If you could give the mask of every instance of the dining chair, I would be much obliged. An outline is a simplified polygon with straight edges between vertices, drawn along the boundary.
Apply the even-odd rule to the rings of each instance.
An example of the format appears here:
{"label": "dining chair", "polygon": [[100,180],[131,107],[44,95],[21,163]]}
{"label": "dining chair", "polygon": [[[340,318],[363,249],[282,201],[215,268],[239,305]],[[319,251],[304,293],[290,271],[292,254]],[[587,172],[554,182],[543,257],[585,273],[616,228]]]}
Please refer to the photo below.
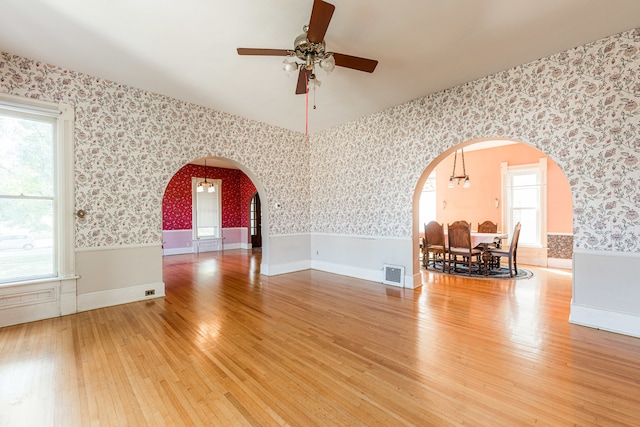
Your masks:
{"label": "dining chair", "polygon": [[481,250],[476,248],[472,248],[471,244],[470,223],[463,221],[456,221],[452,224],[448,224],[448,270],[451,271],[452,263],[454,271],[457,271],[458,256],[463,258],[462,263],[466,263],[468,267],[468,274],[471,275],[473,264],[478,270],[480,265],[480,260]]}
{"label": "dining chair", "polygon": [[476,230],[480,233],[497,233],[497,223],[493,223],[492,221],[488,220],[478,224],[478,229]]}
{"label": "dining chair", "polygon": [[[487,220],[481,223],[478,223],[478,233],[497,233],[497,223]],[[479,249],[490,249],[501,248],[501,238],[496,237],[493,242],[485,247],[476,247]],[[491,257],[490,265],[493,269],[494,267],[498,268],[500,265],[500,257]]]}
{"label": "dining chair", "polygon": [[517,250],[518,242],[522,223],[518,222],[515,227],[509,248],[501,248],[489,249],[488,253],[490,253],[492,257],[507,257],[508,259],[509,271],[510,277],[514,277],[514,271],[517,276]]}
{"label": "dining chair", "polygon": [[444,234],[444,229],[442,225],[435,221],[432,221],[424,225],[423,262],[425,269],[428,268],[429,258],[429,254],[433,254],[433,267],[436,268],[436,261],[439,254],[442,262],[442,271],[444,272],[446,249]]}

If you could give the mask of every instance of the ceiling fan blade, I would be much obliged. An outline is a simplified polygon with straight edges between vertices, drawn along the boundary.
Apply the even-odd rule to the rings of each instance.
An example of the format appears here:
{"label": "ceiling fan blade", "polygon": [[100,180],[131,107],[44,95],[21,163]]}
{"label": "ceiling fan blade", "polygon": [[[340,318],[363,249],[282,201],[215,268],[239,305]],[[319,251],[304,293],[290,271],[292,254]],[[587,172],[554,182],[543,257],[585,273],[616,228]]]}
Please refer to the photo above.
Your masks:
{"label": "ceiling fan blade", "polygon": [[307,87],[308,73],[309,73],[304,67],[300,67],[299,75],[298,77],[296,89],[296,94],[305,94],[307,91]]}
{"label": "ceiling fan blade", "polygon": [[333,58],[334,56],[336,66],[339,66],[353,69],[371,73],[374,71],[379,61],[358,57],[337,53],[333,53]]}
{"label": "ceiling fan blade", "polygon": [[313,43],[321,43],[324,39],[328,27],[335,9],[335,5],[319,0],[314,0],[312,11],[307,33],[307,39]]}
{"label": "ceiling fan blade", "polygon": [[274,56],[286,56],[290,54],[290,51],[286,49],[272,49],[250,48],[237,48],[238,55],[251,55]]}

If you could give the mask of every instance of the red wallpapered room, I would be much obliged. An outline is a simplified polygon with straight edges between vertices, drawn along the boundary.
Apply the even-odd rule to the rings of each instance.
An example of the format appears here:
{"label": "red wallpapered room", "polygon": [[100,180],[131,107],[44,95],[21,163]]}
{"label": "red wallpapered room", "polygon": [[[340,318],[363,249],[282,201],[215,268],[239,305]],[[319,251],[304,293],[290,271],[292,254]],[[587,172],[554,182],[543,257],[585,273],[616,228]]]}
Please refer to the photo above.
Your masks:
{"label": "red wallpapered room", "polygon": [[[171,179],[165,190],[162,209],[163,219],[163,249],[165,255],[184,253],[190,253],[198,251],[240,248],[248,248],[250,243],[249,226],[250,205],[251,201],[256,192],[256,188],[248,177],[241,170],[216,167],[206,167],[201,165],[187,164],[178,171]],[[207,239],[206,245],[198,241],[197,237],[193,231],[193,181],[194,177],[201,178],[205,177],[210,181],[221,180],[221,213],[222,233],[220,239]]]}

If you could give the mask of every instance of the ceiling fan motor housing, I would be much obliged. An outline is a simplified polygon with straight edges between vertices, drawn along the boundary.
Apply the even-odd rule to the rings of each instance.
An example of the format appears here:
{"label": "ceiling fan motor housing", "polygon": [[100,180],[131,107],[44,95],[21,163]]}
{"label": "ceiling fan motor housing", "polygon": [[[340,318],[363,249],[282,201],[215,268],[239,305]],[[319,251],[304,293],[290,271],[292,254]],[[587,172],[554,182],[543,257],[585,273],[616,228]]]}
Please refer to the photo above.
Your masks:
{"label": "ceiling fan motor housing", "polygon": [[312,70],[316,61],[323,59],[328,55],[325,50],[326,46],[324,40],[320,43],[312,43],[307,38],[307,33],[302,33],[294,40],[294,55],[299,59],[304,62],[304,67],[308,70]]}

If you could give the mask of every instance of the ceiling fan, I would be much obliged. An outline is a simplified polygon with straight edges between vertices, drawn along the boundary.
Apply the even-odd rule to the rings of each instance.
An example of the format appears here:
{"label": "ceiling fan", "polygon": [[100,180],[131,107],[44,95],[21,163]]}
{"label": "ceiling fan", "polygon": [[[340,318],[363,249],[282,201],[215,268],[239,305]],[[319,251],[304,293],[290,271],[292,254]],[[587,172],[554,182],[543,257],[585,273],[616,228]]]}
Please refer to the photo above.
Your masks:
{"label": "ceiling fan", "polygon": [[314,0],[309,24],[303,27],[304,32],[295,39],[293,49],[237,48],[238,55],[286,56],[283,68],[286,72],[300,69],[295,94],[305,94],[310,84],[320,85],[315,75],[315,65],[330,73],[335,66],[339,66],[372,73],[376,68],[378,61],[359,57],[326,51],[324,37],[335,9],[334,5],[321,0]]}

